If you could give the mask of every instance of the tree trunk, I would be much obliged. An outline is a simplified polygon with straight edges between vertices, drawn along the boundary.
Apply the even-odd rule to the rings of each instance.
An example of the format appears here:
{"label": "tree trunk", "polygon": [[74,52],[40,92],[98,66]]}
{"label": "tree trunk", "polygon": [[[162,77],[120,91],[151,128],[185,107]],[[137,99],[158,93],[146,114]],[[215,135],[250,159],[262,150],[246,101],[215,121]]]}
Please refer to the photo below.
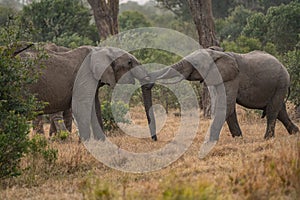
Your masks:
{"label": "tree trunk", "polygon": [[[211,0],[187,0],[191,11],[196,28],[198,33],[199,39],[199,43],[203,48],[207,48],[210,46],[219,46],[219,42],[216,37],[212,11],[212,7]],[[210,97],[208,91],[208,90],[205,84],[203,84],[202,96],[201,101],[202,99],[201,105],[202,103],[204,113],[204,117],[210,117],[210,106],[211,108],[210,101]]]}
{"label": "tree trunk", "polygon": [[118,32],[118,22],[119,4],[119,0],[88,0],[88,2],[92,8],[96,26],[98,30],[100,40],[105,40],[108,36],[117,34]]}
{"label": "tree trunk", "polygon": [[212,11],[212,7],[211,0],[188,0],[189,5],[193,18],[198,34],[199,38],[199,44],[206,48],[210,46],[219,46],[219,43],[215,35],[215,30]]}

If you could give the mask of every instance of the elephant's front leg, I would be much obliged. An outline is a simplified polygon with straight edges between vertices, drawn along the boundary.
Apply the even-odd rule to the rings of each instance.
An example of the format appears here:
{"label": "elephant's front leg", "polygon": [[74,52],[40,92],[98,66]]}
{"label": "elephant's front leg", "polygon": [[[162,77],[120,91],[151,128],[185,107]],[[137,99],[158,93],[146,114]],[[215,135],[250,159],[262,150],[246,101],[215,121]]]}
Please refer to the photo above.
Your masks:
{"label": "elephant's front leg", "polygon": [[242,136],[242,132],[239,125],[237,118],[236,111],[236,102],[238,91],[239,83],[238,79],[234,79],[234,80],[224,83],[226,91],[226,100],[227,108],[226,117],[226,121],[227,123],[232,136],[234,137],[237,136]]}
{"label": "elephant's front leg", "polygon": [[236,111],[236,109],[234,109],[233,113],[228,116],[226,120],[227,123],[232,136],[233,137],[237,137],[242,136],[242,132],[239,125],[237,118]]}
{"label": "elephant's front leg", "polygon": [[209,90],[211,98],[212,112],[212,122],[209,129],[204,142],[201,147],[199,157],[204,158],[210,151],[215,145],[219,139],[220,133],[226,119],[234,112],[236,99],[238,88],[238,80],[233,80],[217,86],[209,86]]}
{"label": "elephant's front leg", "polygon": [[[102,133],[104,133],[104,129],[102,117],[101,110],[101,104],[99,100],[99,94],[98,96],[99,90],[99,89],[96,90],[95,99],[95,107],[97,119],[99,124],[101,128]],[[103,134],[99,133],[94,133],[94,139],[98,140],[102,139],[101,140],[105,139],[103,137]]]}
{"label": "elephant's front leg", "polygon": [[226,93],[225,88],[223,84],[216,86],[209,86],[208,88],[210,93],[212,110],[212,121],[209,128],[208,132],[206,134],[205,140],[200,149],[199,155],[200,159],[204,158],[212,149],[215,145],[219,139],[220,133],[221,130],[226,118]]}

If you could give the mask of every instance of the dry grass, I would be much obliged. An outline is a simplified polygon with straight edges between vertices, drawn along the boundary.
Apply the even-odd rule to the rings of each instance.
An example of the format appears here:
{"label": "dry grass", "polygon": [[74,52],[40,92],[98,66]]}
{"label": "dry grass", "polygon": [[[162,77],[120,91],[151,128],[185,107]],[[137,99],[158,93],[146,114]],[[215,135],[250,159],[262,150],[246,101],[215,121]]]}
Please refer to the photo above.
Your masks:
{"label": "dry grass", "polygon": [[[265,128],[265,120],[258,115],[240,108],[238,112],[240,124],[245,137],[236,139],[231,137],[226,124],[223,129],[220,140],[217,145],[204,160],[198,160],[198,152],[209,124],[208,120],[200,119],[200,126],[192,145],[183,156],[169,166],[156,172],[137,174],[126,173],[109,168],[99,162],[84,148],[83,144],[78,142],[78,138],[74,135],[66,141],[54,141],[49,144],[58,150],[58,159],[55,165],[46,167],[42,163],[38,164],[35,170],[25,172],[22,176],[12,179],[6,180],[0,190],[0,199],[300,199],[300,143],[299,134],[290,136],[282,125],[278,122],[276,128],[276,138],[267,141],[263,139]],[[116,132],[108,138],[119,146],[130,151],[143,152],[161,148],[172,139],[181,119],[175,116],[174,112],[168,113],[168,118],[164,127],[159,134],[159,142],[153,142],[149,139],[138,139]],[[132,118],[137,125],[147,125],[142,108],[134,108],[132,112]],[[300,126],[299,120],[296,125]]]}

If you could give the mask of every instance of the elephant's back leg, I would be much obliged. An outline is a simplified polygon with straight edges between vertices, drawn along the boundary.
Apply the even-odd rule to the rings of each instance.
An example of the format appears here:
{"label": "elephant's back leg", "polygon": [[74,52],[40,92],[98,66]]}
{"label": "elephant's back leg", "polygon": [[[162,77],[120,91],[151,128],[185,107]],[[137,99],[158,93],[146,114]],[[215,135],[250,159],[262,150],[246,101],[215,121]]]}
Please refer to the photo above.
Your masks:
{"label": "elephant's back leg", "polygon": [[50,114],[50,119],[51,123],[50,127],[49,136],[53,136],[53,134],[58,133],[56,132],[67,131],[67,129],[64,123],[63,118],[63,112],[56,112],[58,113]]}
{"label": "elephant's back leg", "polygon": [[295,134],[295,133],[299,132],[299,128],[292,122],[287,113],[286,107],[284,103],[282,106],[282,108],[279,113],[277,118],[283,123],[290,135],[291,134]]}
{"label": "elephant's back leg", "polygon": [[284,87],[282,88],[277,89],[273,96],[268,103],[266,107],[267,126],[266,131],[264,138],[267,139],[274,137],[275,131],[276,120],[279,114],[279,113],[282,109],[282,105],[284,101],[285,94],[286,94],[288,89]]}
{"label": "elephant's back leg", "polygon": [[71,108],[69,109],[64,111],[63,113],[63,117],[66,128],[71,134],[72,131],[72,122],[73,118],[72,117],[72,113]]}
{"label": "elephant's back leg", "polygon": [[43,121],[43,115],[38,115],[37,118],[32,121],[33,129],[36,133],[40,134],[44,134]]}

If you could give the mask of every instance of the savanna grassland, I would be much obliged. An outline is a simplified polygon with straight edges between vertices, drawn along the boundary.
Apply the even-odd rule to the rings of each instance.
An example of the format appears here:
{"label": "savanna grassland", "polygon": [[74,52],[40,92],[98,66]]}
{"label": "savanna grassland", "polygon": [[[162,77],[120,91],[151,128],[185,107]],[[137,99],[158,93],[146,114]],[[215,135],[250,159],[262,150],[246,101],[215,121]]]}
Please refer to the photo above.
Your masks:
{"label": "savanna grassland", "polygon": [[[0,199],[105,199],[243,199],[300,199],[300,134],[290,136],[279,121],[276,125],[276,138],[265,141],[263,138],[266,125],[264,120],[257,113],[238,108],[238,116],[243,133],[243,138],[231,138],[227,125],[224,125],[219,142],[206,158],[200,160],[198,156],[199,150],[209,125],[209,120],[201,118],[197,135],[189,149],[176,161],[166,168],[154,172],[137,174],[128,173],[109,168],[95,159],[77,139],[75,126],[72,136],[65,140],[53,140],[49,142],[51,147],[58,150],[58,157],[55,163],[50,163],[38,158],[30,157],[23,160],[22,164],[25,170],[21,176],[1,181]],[[150,139],[137,139],[118,132],[109,133],[109,139],[119,146],[130,151],[141,152],[160,148],[171,140],[180,123],[180,117],[173,115],[177,112],[174,110],[169,112],[165,125],[158,135],[159,141],[153,143]],[[137,124],[146,125],[146,121],[142,107],[131,109],[133,122]],[[300,127],[300,120],[295,122]],[[49,130],[49,125],[44,126]]]}

